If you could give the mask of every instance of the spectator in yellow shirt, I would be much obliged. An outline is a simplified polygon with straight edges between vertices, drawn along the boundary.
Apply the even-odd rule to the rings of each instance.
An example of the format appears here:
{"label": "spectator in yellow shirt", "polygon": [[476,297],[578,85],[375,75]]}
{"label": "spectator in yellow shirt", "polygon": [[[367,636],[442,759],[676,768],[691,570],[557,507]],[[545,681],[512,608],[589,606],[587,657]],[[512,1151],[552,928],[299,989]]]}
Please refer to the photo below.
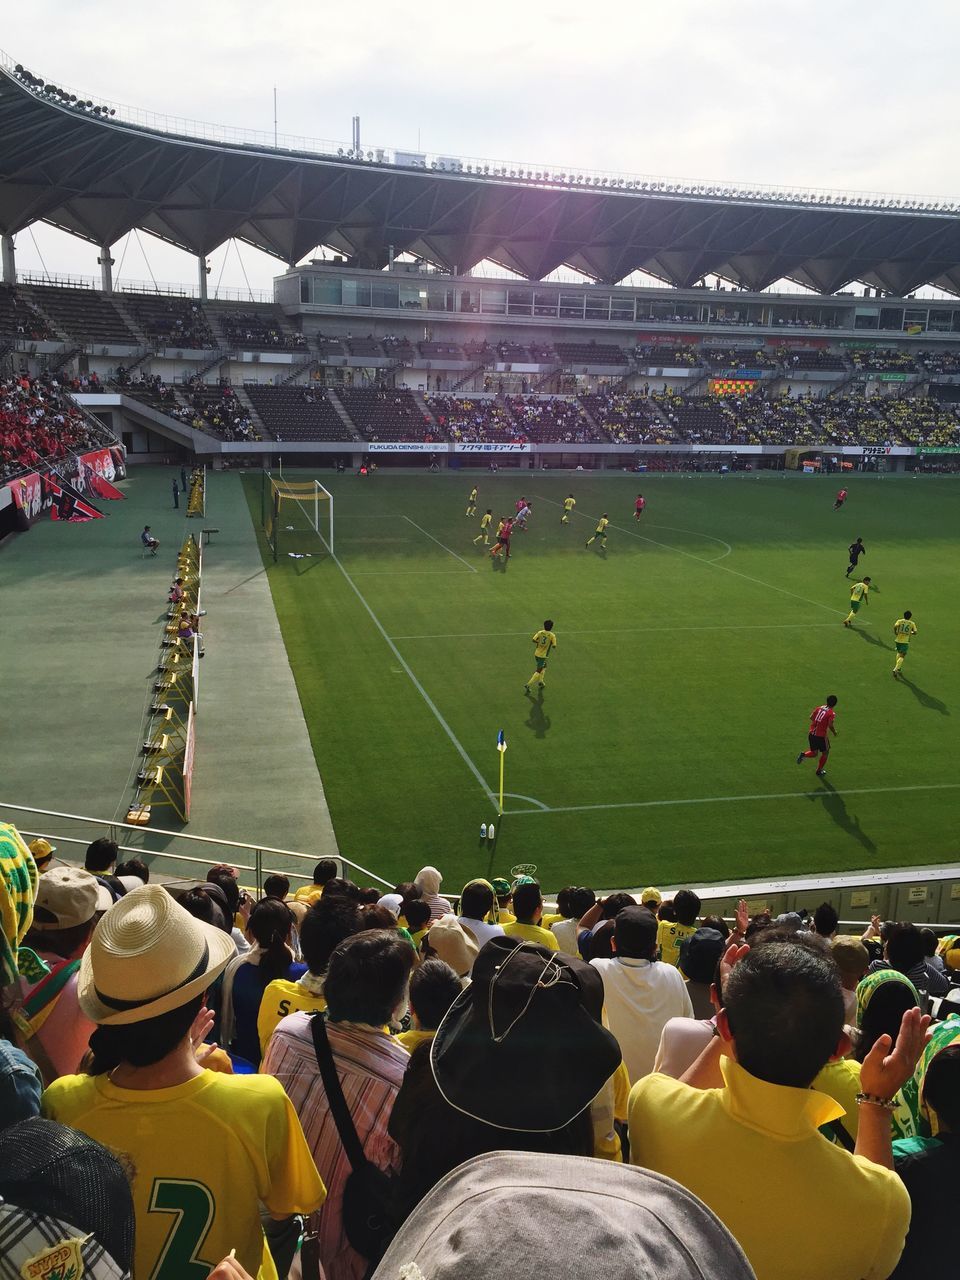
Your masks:
{"label": "spectator in yellow shirt", "polygon": [[409,1002],[412,1018],[412,1028],[397,1035],[397,1042],[412,1053],[418,1045],[432,1039],[444,1016],[463,988],[462,981],[450,965],[438,958],[430,958],[423,961],[411,976],[409,990]]}
{"label": "spectator in yellow shirt", "polygon": [[692,890],[682,889],[676,893],[671,903],[674,920],[664,919],[662,910],[659,924],[657,941],[660,949],[660,960],[678,967],[682,942],[696,931],[696,923],[702,901]]}
{"label": "spectator in yellow shirt", "polygon": [[338,864],[332,859],[326,858],[320,860],[315,867],[313,875],[313,883],[297,889],[294,895],[294,900],[313,903],[319,900],[327,883],[338,876]]}
{"label": "spectator in yellow shirt", "polygon": [[518,884],[513,895],[513,904],[516,917],[515,922],[503,925],[505,936],[536,943],[553,951],[559,951],[559,944],[555,935],[548,929],[541,927],[539,922],[543,914],[543,898],[540,885],[534,880],[527,883]]}

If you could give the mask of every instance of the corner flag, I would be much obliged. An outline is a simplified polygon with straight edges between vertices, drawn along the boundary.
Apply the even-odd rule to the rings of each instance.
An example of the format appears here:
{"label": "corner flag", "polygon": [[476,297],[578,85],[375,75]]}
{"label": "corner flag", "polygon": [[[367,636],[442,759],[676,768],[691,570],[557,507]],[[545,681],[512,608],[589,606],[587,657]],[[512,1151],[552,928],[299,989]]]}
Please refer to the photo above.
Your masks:
{"label": "corner flag", "polygon": [[498,732],[497,741],[497,749],[499,753],[499,813],[502,817],[503,811],[504,789],[504,766],[505,754],[507,747],[504,731],[502,729]]}
{"label": "corner flag", "polygon": [[506,751],[507,747],[504,731],[502,729],[498,732],[497,741],[497,750],[502,753]]}

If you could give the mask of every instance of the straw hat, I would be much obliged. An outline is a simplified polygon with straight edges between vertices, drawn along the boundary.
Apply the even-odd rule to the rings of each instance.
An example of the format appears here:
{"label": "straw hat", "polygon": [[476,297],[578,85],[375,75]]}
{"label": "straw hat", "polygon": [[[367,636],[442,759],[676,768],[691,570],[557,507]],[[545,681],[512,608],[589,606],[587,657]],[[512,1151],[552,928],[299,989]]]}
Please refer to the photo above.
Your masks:
{"label": "straw hat", "polygon": [[78,986],[78,999],[83,1012],[95,1023],[114,1025],[144,1021],[180,1007],[204,992],[237,953],[230,934],[193,918],[161,885],[146,885],[120,900],[103,916],[81,961]]}

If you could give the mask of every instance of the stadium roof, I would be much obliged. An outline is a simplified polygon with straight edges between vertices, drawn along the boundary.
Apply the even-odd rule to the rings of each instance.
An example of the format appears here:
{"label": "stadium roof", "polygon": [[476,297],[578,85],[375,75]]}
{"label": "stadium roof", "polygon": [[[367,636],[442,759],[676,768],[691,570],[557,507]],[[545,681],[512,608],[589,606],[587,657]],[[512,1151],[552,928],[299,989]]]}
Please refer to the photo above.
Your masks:
{"label": "stadium roof", "polygon": [[896,198],[682,183],[386,152],[364,152],[362,157],[195,136],[204,126],[170,132],[78,100],[0,59],[0,231],[13,234],[40,219],[100,246],[112,244],[136,227],[194,254],[207,255],[229,238],[238,238],[291,265],[321,244],[343,253],[358,267],[383,268],[393,253],[407,252],[462,273],[486,258],[535,281],[564,264],[599,282],[614,284],[638,269],[681,288],[690,286],[714,273],[754,291],[786,278],[828,295],[857,280],[901,296],[927,283],[960,295],[960,214],[957,206]]}

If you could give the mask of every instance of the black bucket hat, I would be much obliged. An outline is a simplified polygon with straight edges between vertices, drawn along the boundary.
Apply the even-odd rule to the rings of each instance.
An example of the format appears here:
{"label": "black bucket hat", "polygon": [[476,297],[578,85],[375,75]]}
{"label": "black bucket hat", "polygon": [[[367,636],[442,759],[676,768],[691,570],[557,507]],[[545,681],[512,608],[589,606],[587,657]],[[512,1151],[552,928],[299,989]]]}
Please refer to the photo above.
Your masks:
{"label": "black bucket hat", "polygon": [[432,1042],[430,1058],[434,1080],[442,1097],[452,1108],[493,1127],[524,1132],[550,1132],[560,1129],[582,1113],[621,1063],[621,1050],[614,1036],[602,1026],[603,985],[600,973],[590,965],[517,938],[494,937],[482,948],[472,970],[472,981],[447,1012]]}

